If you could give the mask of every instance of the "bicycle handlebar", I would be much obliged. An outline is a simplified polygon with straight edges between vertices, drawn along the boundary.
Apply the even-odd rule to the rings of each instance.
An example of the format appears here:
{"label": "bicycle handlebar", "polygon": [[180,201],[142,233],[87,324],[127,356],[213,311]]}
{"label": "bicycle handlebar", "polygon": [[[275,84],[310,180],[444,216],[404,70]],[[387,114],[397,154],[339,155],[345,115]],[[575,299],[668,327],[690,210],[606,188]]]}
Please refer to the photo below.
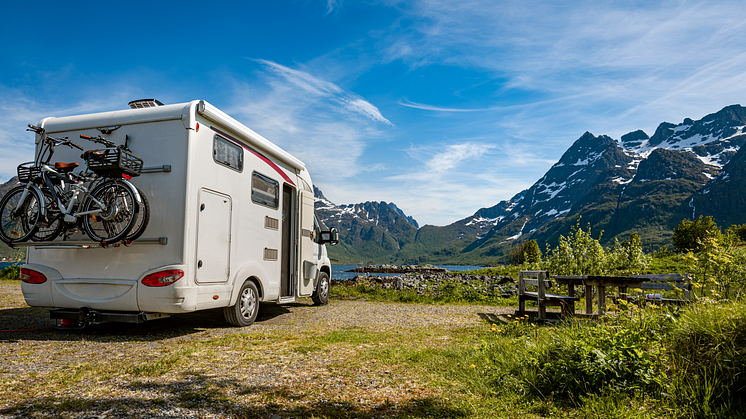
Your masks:
{"label": "bicycle handlebar", "polygon": [[93,137],[81,134],[80,137],[81,138],[98,143],[104,144],[108,147],[114,147],[115,145],[116,144],[100,136],[96,137]]}
{"label": "bicycle handlebar", "polygon": [[34,125],[28,124],[29,129],[28,127],[27,131],[32,131],[38,134],[42,134],[45,132],[44,128],[39,127]]}
{"label": "bicycle handlebar", "polygon": [[75,143],[74,143],[70,141],[66,141],[60,144],[66,145],[73,146],[77,148],[82,151],[84,150],[84,148]]}

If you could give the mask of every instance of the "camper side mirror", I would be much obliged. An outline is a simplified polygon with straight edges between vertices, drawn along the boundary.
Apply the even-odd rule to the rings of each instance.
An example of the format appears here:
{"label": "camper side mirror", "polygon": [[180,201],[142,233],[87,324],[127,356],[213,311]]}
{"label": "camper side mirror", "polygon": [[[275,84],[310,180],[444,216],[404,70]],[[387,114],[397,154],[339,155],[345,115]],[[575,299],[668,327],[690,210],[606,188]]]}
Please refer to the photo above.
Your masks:
{"label": "camper side mirror", "polygon": [[329,243],[330,245],[334,245],[338,244],[339,240],[339,234],[337,228],[333,228],[327,231],[320,231],[320,238],[319,243],[324,244]]}

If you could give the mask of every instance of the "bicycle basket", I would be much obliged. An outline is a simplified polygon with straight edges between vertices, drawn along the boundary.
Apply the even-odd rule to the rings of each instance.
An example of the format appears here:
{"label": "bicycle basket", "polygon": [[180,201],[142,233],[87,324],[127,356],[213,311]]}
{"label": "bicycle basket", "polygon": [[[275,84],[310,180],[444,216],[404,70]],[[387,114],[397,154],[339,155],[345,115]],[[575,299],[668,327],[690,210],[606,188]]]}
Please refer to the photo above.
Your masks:
{"label": "bicycle basket", "polygon": [[89,169],[101,176],[121,176],[123,173],[131,176],[139,176],[143,166],[143,161],[139,158],[124,150],[117,148],[108,148],[106,149],[94,150],[86,154],[86,163]]}
{"label": "bicycle basket", "polygon": [[35,165],[35,162],[27,162],[19,165],[17,169],[18,177],[18,181],[21,183],[28,183],[33,180],[41,176],[41,167]]}

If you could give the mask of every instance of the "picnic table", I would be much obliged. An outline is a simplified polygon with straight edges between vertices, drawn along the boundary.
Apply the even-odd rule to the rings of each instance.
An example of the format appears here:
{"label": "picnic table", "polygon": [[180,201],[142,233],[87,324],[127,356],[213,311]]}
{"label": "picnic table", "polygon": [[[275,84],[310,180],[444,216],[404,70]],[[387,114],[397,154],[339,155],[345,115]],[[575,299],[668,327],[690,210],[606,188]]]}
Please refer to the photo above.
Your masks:
{"label": "picnic table", "polygon": [[568,286],[568,297],[575,297],[575,286],[585,286],[586,315],[593,315],[593,287],[596,287],[598,302],[598,315],[604,315],[606,311],[606,287],[618,287],[620,298],[624,298],[627,292],[627,288],[641,288],[644,278],[636,277],[618,276],[585,275],[575,276],[567,276],[559,275],[550,277],[559,284]]}

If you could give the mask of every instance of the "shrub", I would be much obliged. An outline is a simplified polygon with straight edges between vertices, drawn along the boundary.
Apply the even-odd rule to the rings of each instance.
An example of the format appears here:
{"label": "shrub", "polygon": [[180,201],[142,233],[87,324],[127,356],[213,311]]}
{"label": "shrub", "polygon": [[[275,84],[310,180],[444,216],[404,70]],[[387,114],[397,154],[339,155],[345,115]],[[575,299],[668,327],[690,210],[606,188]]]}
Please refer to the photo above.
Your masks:
{"label": "shrub", "polygon": [[536,240],[533,239],[527,242],[517,243],[512,247],[510,254],[510,260],[512,265],[534,264],[542,262],[542,253]]}
{"label": "shrub", "polygon": [[640,236],[635,232],[630,234],[628,240],[620,244],[615,237],[614,244],[607,257],[607,271],[614,273],[626,275],[636,273],[640,273],[645,270],[650,262],[650,257],[646,256],[643,251]]}
{"label": "shrub", "polygon": [[668,391],[676,403],[685,407],[693,417],[732,417],[731,412],[743,412],[746,407],[746,330],[746,306],[742,303],[695,304],[674,324],[666,343],[670,352],[672,377]]}
{"label": "shrub", "polygon": [[580,226],[580,218],[578,218],[576,225],[572,227],[572,233],[567,237],[560,235],[558,247],[547,251],[549,271],[555,275],[578,275],[601,274],[605,273],[606,269],[606,257],[604,249],[599,242],[602,232],[597,240],[592,237],[590,223],[585,232]]}
{"label": "shrub", "polygon": [[0,270],[0,279],[9,280],[20,280],[20,265],[12,265],[7,267]]}
{"label": "shrub", "polygon": [[700,216],[695,221],[687,220],[683,220],[674,230],[672,240],[675,247],[679,252],[699,252],[703,250],[707,239],[720,239],[722,235],[720,229],[710,216],[706,217]]}

